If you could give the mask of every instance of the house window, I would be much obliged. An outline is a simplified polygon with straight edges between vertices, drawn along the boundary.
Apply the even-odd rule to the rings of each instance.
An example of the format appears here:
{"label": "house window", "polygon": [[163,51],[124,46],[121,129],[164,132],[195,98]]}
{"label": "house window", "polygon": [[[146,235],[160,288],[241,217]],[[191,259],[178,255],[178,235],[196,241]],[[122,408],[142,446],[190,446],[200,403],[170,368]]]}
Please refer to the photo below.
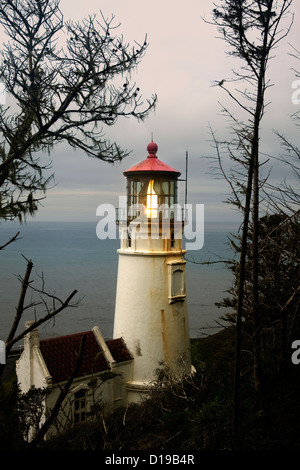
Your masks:
{"label": "house window", "polygon": [[87,393],[85,389],[82,389],[75,393],[74,398],[74,420],[75,424],[82,422],[86,420],[87,410]]}
{"label": "house window", "polygon": [[170,263],[169,268],[169,302],[172,303],[178,301],[184,301],[186,296],[185,287],[185,262],[178,262],[174,263]]}

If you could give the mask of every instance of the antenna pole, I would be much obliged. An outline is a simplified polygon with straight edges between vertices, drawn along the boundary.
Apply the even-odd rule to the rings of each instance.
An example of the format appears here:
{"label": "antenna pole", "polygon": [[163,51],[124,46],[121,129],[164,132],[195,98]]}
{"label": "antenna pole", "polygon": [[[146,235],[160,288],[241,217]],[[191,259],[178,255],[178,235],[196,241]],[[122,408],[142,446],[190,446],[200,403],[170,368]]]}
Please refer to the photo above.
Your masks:
{"label": "antenna pole", "polygon": [[188,172],[188,151],[186,151],[186,165],[185,174],[186,172],[185,179],[185,204],[187,204],[187,188]]}

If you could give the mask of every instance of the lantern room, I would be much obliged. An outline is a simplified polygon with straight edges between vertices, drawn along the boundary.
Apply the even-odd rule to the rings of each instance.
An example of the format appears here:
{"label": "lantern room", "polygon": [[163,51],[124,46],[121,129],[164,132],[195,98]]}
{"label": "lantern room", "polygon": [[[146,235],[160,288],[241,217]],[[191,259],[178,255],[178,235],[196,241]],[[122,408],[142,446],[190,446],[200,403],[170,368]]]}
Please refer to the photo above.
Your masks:
{"label": "lantern room", "polygon": [[127,179],[127,195],[128,217],[130,221],[137,216],[149,218],[156,218],[164,216],[168,212],[161,212],[164,210],[166,211],[177,203],[177,181],[180,173],[158,159],[157,154],[158,147],[156,143],[152,142],[147,146],[148,155],[145,160],[124,172]]}
{"label": "lantern room", "polygon": [[[175,248],[175,238],[182,238],[183,220],[182,210],[177,204],[178,179],[181,173],[171,167],[160,160],[157,156],[158,147],[156,143],[150,142],[147,147],[148,155],[146,159],[124,172],[127,182],[127,201],[126,214],[117,214],[117,223],[121,225],[119,220],[122,220],[121,237],[125,243],[121,248],[132,247],[132,240],[148,238],[166,240],[171,248]],[[160,245],[163,250],[167,249],[166,244]],[[146,243],[143,248],[146,249]],[[156,248],[159,249],[159,243]]]}

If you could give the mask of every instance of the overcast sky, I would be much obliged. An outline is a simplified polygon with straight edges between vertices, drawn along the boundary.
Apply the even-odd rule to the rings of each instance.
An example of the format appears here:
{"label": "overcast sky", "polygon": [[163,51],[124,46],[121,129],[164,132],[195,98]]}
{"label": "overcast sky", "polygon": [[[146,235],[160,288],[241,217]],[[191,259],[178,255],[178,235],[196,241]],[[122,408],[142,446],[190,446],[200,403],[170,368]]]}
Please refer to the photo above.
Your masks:
{"label": "overcast sky", "polygon": [[[205,204],[205,217],[207,221],[225,222],[236,218],[236,214],[223,203],[229,190],[223,180],[212,177],[208,155],[215,155],[210,143],[209,123],[220,139],[226,135],[227,121],[220,114],[220,102],[235,108],[220,88],[212,86],[213,81],[232,77],[232,67],[239,65],[225,55],[225,42],[217,37],[217,28],[204,22],[202,18],[211,19],[213,2],[209,0],[188,0],[181,2],[154,0],[147,2],[134,0],[61,0],[61,9],[66,19],[79,20],[100,10],[108,17],[113,13],[120,24],[119,31],[128,42],[143,41],[147,33],[149,47],[136,72],[132,74],[131,80],[136,82],[145,98],[151,97],[154,92],[158,95],[157,109],[140,125],[132,119],[120,120],[117,125],[107,130],[107,137],[133,152],[120,164],[112,166],[92,159],[63,145],[56,147],[52,155],[56,186],[48,191],[45,199],[34,220],[96,221],[96,209],[99,204],[108,202],[118,207],[118,196],[125,194],[125,181],[123,171],[147,157],[146,148],[153,132],[153,139],[158,145],[158,157],[185,175],[185,152],[189,153],[189,171],[188,186],[189,202]],[[288,55],[292,50],[288,43],[299,49],[300,11],[299,1],[294,0],[293,10],[295,14],[294,24],[290,36],[280,44],[269,69],[269,77],[275,85],[268,91],[267,100],[271,102],[264,120],[264,149],[267,153],[278,154],[280,145],[272,133],[273,128],[285,133],[299,146],[298,134],[289,117],[300,105],[292,104],[292,84],[296,76],[290,68],[299,64]],[[280,176],[275,166],[273,176]]]}

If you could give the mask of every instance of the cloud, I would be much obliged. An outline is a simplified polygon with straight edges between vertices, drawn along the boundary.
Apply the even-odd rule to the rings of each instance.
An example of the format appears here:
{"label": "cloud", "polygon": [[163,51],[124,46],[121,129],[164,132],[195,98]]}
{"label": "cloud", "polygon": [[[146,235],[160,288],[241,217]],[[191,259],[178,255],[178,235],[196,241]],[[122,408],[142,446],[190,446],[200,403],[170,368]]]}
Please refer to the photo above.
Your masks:
{"label": "cloud", "polygon": [[[81,0],[61,0],[60,5],[66,19],[80,20],[89,14],[98,13],[100,9],[106,17],[115,14],[115,24],[122,23],[116,33],[124,35],[124,40],[134,44],[134,40],[143,42],[146,34],[149,44],[147,52],[135,71],[131,75],[131,80],[137,83],[144,98],[149,98],[153,92],[158,94],[158,106],[142,124],[130,119],[120,119],[114,127],[104,129],[108,139],[133,152],[119,165],[110,165],[85,156],[79,150],[75,152],[65,145],[58,145],[51,154],[57,187],[48,191],[44,206],[39,211],[35,219],[64,219],[75,216],[80,220],[94,216],[94,205],[96,200],[115,203],[118,194],[124,194],[126,182],[122,172],[147,156],[146,148],[152,134],[159,147],[158,154],[161,159],[185,174],[185,152],[189,152],[189,199],[195,201],[206,201],[217,218],[223,218],[225,211],[223,202],[228,188],[222,181],[213,176],[210,170],[210,161],[204,157],[216,155],[211,145],[210,124],[221,140],[229,135],[228,120],[222,116],[220,102],[246,120],[245,116],[219,87],[212,87],[212,82],[233,76],[232,69],[240,64],[225,54],[225,42],[218,38],[218,33],[215,27],[203,21],[203,17],[210,20],[214,2],[210,0],[188,0],[182,3],[169,0],[163,1],[154,0],[145,3],[135,0],[118,1],[114,0],[89,0],[83,5]],[[291,122],[290,115],[298,109],[292,102],[292,83],[295,77],[292,67],[298,66],[288,53],[292,51],[289,42],[299,49],[300,6],[299,2],[292,6],[296,14],[291,34],[276,50],[276,57],[270,62],[269,77],[275,86],[269,89],[266,97],[270,104],[267,108],[262,127],[262,149],[266,154],[275,155],[280,153],[280,146],[273,133],[274,129],[281,130],[297,143],[298,131]],[[281,174],[277,167],[273,171],[276,177]]]}

